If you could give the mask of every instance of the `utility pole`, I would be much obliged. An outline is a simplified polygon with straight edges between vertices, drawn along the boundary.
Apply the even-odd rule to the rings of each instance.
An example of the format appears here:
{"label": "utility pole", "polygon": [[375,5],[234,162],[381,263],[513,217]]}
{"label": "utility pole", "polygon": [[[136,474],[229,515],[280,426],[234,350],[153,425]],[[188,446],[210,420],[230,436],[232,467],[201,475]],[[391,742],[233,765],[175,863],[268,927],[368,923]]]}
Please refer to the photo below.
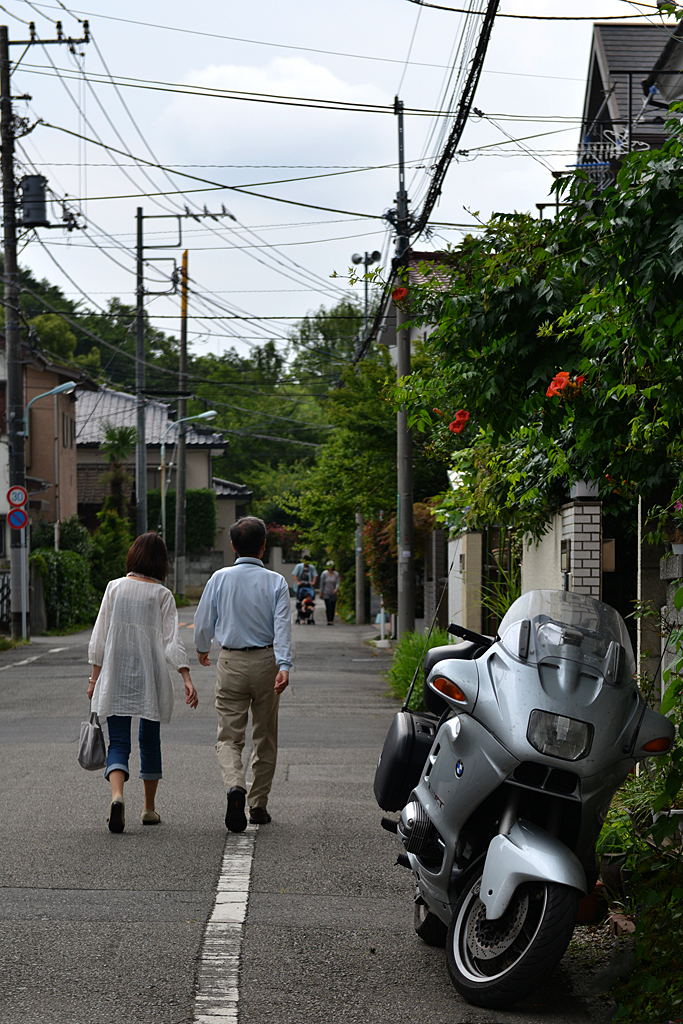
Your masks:
{"label": "utility pole", "polygon": [[[6,400],[9,453],[9,486],[25,486],[24,403],[20,329],[16,229],[16,202],[14,172],[14,118],[11,98],[8,26],[0,26],[0,116],[2,184],[3,191],[4,291],[7,387]],[[22,637],[22,612],[24,608],[24,590],[22,580],[23,548],[25,544],[24,531],[11,530],[10,549],[12,637]]]}
{"label": "utility pole", "polygon": [[[175,555],[175,592],[184,598],[185,592],[186,542],[186,440],[185,435],[186,425],[182,422],[179,426],[177,457]],[[185,250],[182,257],[181,276],[181,321],[179,363],[179,385],[178,420],[186,418],[187,364],[187,318],[188,296],[188,251]]]}
{"label": "utility pole", "polygon": [[[56,23],[57,39],[37,40],[33,21],[29,25],[30,39],[9,41],[8,26],[0,26],[0,166],[2,177],[4,267],[4,292],[6,363],[6,410],[9,453],[9,485],[26,487],[25,452],[24,383],[21,348],[17,251],[16,190],[14,172],[15,126],[11,92],[11,66],[9,54],[10,45],[31,46],[40,41],[41,45],[66,43],[70,45],[90,42],[88,21],[83,21],[83,39],[74,40],[63,35],[61,22]],[[27,526],[21,530],[10,530],[11,625],[13,638],[19,638],[26,631],[27,613],[27,589],[25,585]]]}
{"label": "utility pole", "polygon": [[355,562],[356,582],[355,611],[355,621],[357,625],[365,624],[365,570],[364,561],[363,538],[364,517],[361,511],[355,513],[356,531]]}
{"label": "utility pole", "polygon": [[[397,414],[397,535],[398,557],[398,615],[397,632],[399,637],[415,629],[415,582],[414,559],[413,496],[413,456],[412,433],[408,426],[407,409],[402,405]],[[409,200],[405,186],[405,168],[403,114],[403,104],[396,96],[394,110],[398,118],[399,188],[396,198],[396,253],[395,266],[405,265],[409,254],[409,239],[410,217],[408,209]],[[409,301],[409,295],[397,310],[397,380],[409,376],[411,371],[411,350],[410,331],[406,326],[410,316],[405,306]]]}
{"label": "utility pole", "polygon": [[[170,276],[172,288],[161,291],[150,291],[144,287],[144,250],[178,248],[182,246],[182,218],[191,218],[199,222],[204,216],[216,220],[223,215],[235,219],[223,205],[220,213],[212,213],[205,207],[203,212],[191,213],[187,208],[184,214],[143,214],[143,208],[137,208],[136,223],[137,230],[136,255],[136,400],[138,438],[136,448],[136,536],[148,531],[147,486],[147,462],[145,416],[145,342],[144,296],[170,295],[177,292],[178,272],[175,257],[154,257],[158,261],[173,262],[173,271]],[[144,219],[175,219],[178,226],[178,238],[176,242],[157,245],[144,243]],[[184,284],[187,291],[187,276]]]}
{"label": "utility pole", "polygon": [[147,467],[145,409],[144,391],[145,387],[145,344],[144,299],[143,232],[143,208],[138,206],[136,217],[136,371],[136,427],[137,431],[136,456],[136,537],[148,531],[147,494]]}

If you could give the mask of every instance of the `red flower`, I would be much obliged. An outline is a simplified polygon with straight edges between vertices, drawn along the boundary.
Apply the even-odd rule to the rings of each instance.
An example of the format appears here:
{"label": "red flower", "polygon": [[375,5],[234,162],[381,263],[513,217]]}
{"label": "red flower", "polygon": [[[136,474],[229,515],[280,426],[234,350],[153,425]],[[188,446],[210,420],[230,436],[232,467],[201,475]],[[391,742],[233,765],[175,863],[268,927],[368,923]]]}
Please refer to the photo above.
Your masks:
{"label": "red flower", "polygon": [[438,416],[443,417],[443,415],[442,411],[435,407],[434,409],[433,407],[433,412],[438,415]]}
{"label": "red flower", "polygon": [[571,398],[575,397],[581,389],[585,379],[584,375],[578,375],[572,382],[570,375],[567,371],[559,371],[553,378],[545,393],[547,397],[559,396],[563,394],[565,398]]}
{"label": "red flower", "polygon": [[569,373],[565,371],[559,371],[552,380],[546,392],[546,396],[549,397],[560,394],[565,389],[569,382]]}
{"label": "red flower", "polygon": [[408,288],[403,286],[395,288],[392,292],[392,298],[394,302],[399,302],[407,297],[408,293]]}
{"label": "red flower", "polygon": [[463,431],[466,424],[470,417],[470,415],[468,411],[461,409],[456,412],[455,419],[449,425],[449,430],[454,433],[459,434]]}

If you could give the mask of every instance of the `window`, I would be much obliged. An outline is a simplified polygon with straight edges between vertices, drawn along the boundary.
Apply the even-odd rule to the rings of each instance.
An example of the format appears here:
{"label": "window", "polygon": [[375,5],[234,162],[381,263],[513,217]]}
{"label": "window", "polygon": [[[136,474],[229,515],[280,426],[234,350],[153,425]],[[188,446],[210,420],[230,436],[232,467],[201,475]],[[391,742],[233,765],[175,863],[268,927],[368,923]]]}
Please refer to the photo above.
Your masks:
{"label": "window", "polygon": [[68,418],[66,413],[62,413],[62,444],[64,448],[68,448]]}

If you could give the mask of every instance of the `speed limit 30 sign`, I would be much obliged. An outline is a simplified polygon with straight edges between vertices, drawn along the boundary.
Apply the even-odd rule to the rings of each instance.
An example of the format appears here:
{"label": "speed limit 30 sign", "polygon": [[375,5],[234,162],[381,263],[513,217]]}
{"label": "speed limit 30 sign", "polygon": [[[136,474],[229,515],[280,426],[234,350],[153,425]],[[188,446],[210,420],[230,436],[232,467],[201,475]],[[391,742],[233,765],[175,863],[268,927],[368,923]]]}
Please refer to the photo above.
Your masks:
{"label": "speed limit 30 sign", "polygon": [[28,499],[28,494],[26,489],[20,485],[15,485],[10,487],[7,493],[7,500],[10,506],[24,506]]}

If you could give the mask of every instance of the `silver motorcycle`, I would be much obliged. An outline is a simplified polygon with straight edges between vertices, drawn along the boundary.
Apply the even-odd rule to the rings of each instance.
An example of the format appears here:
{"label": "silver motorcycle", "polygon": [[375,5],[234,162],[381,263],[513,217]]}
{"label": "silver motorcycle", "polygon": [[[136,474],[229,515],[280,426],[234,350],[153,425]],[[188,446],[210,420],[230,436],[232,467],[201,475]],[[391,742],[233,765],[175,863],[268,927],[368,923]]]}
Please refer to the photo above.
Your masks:
{"label": "silver motorcycle", "polygon": [[397,715],[387,736],[375,776],[375,795],[382,810],[401,812],[398,820],[383,818],[382,825],[399,836],[404,848],[399,861],[412,869],[416,886],[414,930],[429,945],[446,945],[448,969],[454,987],[473,1005],[502,1009],[528,996],[558,965],[573,934],[579,898],[593,889],[598,873],[596,842],[614,794],[638,760],[670,751],[674,738],[674,724],[646,706],[636,686],[634,655],[624,620],[613,608],[589,597],[562,591],[538,590],[523,595],[508,609],[495,640],[454,625],[448,628],[465,642],[430,650],[425,660],[424,695],[428,713],[420,716],[404,709]]}

